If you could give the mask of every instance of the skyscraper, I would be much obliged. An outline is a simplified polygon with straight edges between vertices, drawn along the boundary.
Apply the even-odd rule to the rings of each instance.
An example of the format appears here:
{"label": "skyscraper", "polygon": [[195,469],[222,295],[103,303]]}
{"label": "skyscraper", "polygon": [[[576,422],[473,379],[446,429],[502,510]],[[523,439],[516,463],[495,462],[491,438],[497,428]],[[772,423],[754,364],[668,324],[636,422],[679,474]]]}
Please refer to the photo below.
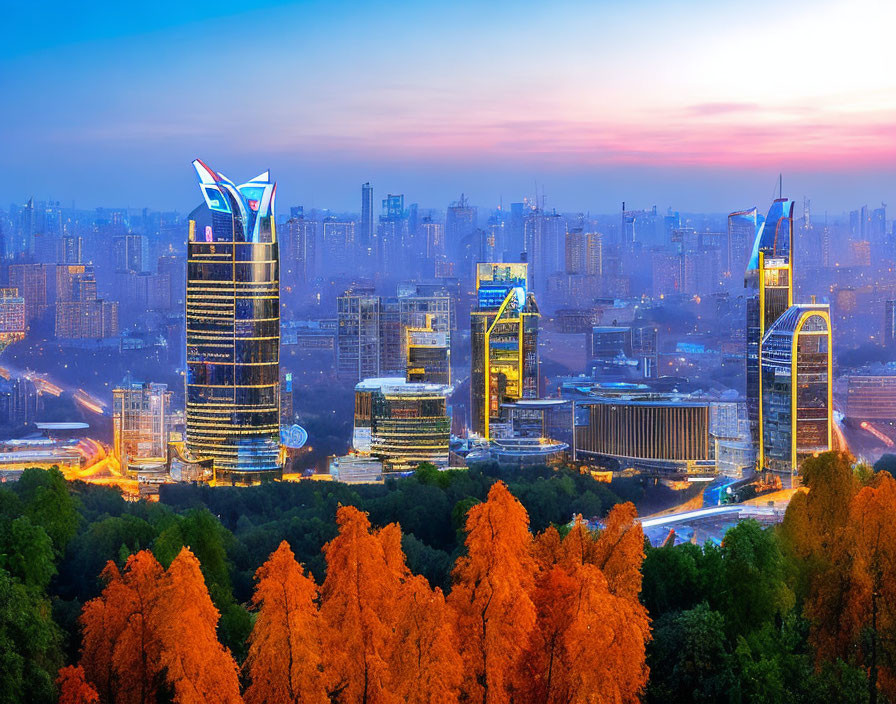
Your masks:
{"label": "skyscraper", "polygon": [[729,278],[746,263],[749,251],[748,249],[756,235],[757,221],[757,209],[754,207],[748,210],[733,212],[728,215],[727,224],[727,245],[725,255],[725,273]]}
{"label": "skyscraper", "polygon": [[747,298],[746,365],[746,391],[748,415],[753,442],[758,444],[760,439],[761,370],[760,365],[762,340],[775,321],[793,304],[793,267],[792,256],[793,234],[793,201],[781,198],[774,201],[765,220],[757,229],[753,247],[745,275],[745,286],[748,290]]}
{"label": "skyscraper", "polygon": [[359,236],[359,244],[362,248],[362,252],[370,248],[373,240],[374,229],[373,210],[373,186],[368,182],[362,185],[361,190],[361,226]]}
{"label": "skyscraper", "polygon": [[501,404],[523,398],[534,398],[538,396],[538,363],[537,340],[539,311],[533,294],[528,291],[526,263],[478,263],[476,276],[477,306],[471,313],[471,386],[472,430],[482,438],[490,438],[490,424],[500,420]]}
{"label": "skyscraper", "polygon": [[194,161],[205,203],[192,213],[189,227],[186,315],[186,345],[187,367],[186,392],[186,446],[195,459],[213,458],[216,481],[244,485],[280,475],[279,455],[279,256],[274,219],[274,197],[276,188],[267,171],[239,187],[198,160]]}
{"label": "skyscraper", "polygon": [[761,343],[761,399],[760,414],[761,430],[759,450],[760,468],[791,474],[797,472],[806,457],[832,448],[832,357],[830,312],[828,305],[798,304],[789,307],[769,328]]}

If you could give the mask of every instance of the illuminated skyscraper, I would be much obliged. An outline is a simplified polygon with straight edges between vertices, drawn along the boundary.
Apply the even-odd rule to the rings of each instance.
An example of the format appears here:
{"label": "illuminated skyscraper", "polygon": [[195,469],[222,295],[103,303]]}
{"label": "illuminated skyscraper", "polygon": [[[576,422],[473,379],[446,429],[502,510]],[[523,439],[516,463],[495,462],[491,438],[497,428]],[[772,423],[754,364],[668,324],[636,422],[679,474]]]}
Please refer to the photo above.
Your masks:
{"label": "illuminated skyscraper", "polygon": [[765,220],[757,229],[752,251],[745,274],[745,286],[748,290],[747,298],[746,365],[746,391],[748,415],[753,442],[758,444],[760,437],[761,371],[760,364],[762,339],[775,322],[793,303],[793,264],[791,255],[793,242],[793,201],[781,198],[774,201]]}
{"label": "illuminated skyscraper", "polygon": [[830,313],[828,305],[798,304],[790,307],[770,326],[761,343],[761,398],[760,417],[761,427],[759,459],[761,468],[790,474],[796,473],[806,457],[832,448],[832,358]]}
{"label": "illuminated skyscraper", "polygon": [[500,420],[501,404],[523,398],[537,398],[539,368],[537,345],[539,311],[533,294],[528,291],[527,276],[527,265],[523,263],[478,263],[477,268],[477,306],[471,313],[471,386],[472,430],[482,438],[490,438],[490,423]]}
{"label": "illuminated skyscraper", "polygon": [[186,345],[187,367],[186,392],[186,447],[195,458],[213,458],[216,481],[244,485],[280,475],[279,450],[279,255],[274,220],[274,198],[276,187],[266,172],[239,187],[198,160],[194,161],[205,203],[190,216],[186,312]]}

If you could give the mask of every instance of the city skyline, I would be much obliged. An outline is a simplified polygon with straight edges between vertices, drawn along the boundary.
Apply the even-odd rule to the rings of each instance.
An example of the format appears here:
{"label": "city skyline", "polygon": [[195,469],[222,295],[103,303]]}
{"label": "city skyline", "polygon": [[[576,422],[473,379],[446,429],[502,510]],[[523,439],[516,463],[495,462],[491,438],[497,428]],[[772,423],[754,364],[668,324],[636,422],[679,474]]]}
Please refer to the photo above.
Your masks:
{"label": "city skyline", "polygon": [[[405,192],[410,202],[447,203],[463,190],[478,205],[506,203],[544,191],[548,208],[613,212],[623,199],[637,206],[724,212],[766,201],[778,172],[784,172],[787,191],[845,211],[859,201],[890,202],[896,150],[896,80],[884,74],[887,21],[895,10],[882,2],[867,0],[847,8],[836,3],[693,4],[685,9],[647,2],[587,7],[491,4],[488,8],[393,5],[374,9],[350,4],[264,3],[251,11],[230,3],[144,8],[125,17],[106,2],[74,13],[55,3],[43,3],[47,12],[11,8],[1,60],[0,89],[16,98],[0,118],[7,167],[0,179],[0,192],[8,200],[52,198],[94,207],[97,189],[118,206],[191,210],[189,181],[181,166],[203,152],[246,172],[259,163],[281,174],[281,202],[356,210],[358,184],[369,181],[381,192]],[[231,101],[226,85],[265,96],[266,111],[258,112],[255,101]],[[264,54],[237,48],[242,34],[264,34]],[[136,160],[141,163],[141,179],[120,178]],[[535,62],[525,48],[534,40],[541,47]]]}

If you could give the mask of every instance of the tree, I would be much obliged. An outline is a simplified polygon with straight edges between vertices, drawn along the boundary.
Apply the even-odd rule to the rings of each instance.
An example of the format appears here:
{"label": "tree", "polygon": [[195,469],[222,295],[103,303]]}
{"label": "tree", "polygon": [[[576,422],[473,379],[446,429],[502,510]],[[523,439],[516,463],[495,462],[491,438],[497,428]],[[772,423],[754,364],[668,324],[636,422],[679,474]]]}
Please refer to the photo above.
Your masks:
{"label": "tree", "polygon": [[160,647],[160,661],[165,670],[167,682],[173,691],[175,704],[235,704],[241,701],[239,694],[238,668],[229,651],[220,644],[215,633],[219,614],[212,603],[196,558],[188,548],[183,548],[167,570],[161,580],[154,615]]}
{"label": "tree", "polygon": [[328,569],[322,588],[321,613],[323,624],[323,651],[326,655],[324,672],[327,690],[332,699],[338,702],[365,702],[369,704],[397,701],[396,695],[389,690],[390,670],[387,658],[392,648],[392,631],[390,624],[394,621],[398,583],[387,559],[383,540],[370,533],[370,523],[366,514],[351,506],[341,506],[337,512],[338,535],[323,547]]}
{"label": "tree", "polygon": [[83,667],[68,666],[61,669],[56,682],[60,692],[58,704],[99,704],[99,697],[95,689],[86,681]]}
{"label": "tree", "polygon": [[257,586],[252,603],[259,611],[249,642],[248,656],[244,668],[251,682],[244,693],[245,704],[262,704],[293,703],[325,704],[328,700],[322,677],[319,613],[315,603],[317,588],[313,580],[304,574],[285,540],[256,573]]}
{"label": "tree", "polygon": [[5,570],[0,568],[0,701],[12,704],[49,704],[54,698],[54,675],[62,663],[58,647],[59,633],[50,616],[50,603],[36,590],[27,588]]}
{"label": "tree", "polygon": [[81,663],[88,679],[105,701],[114,701],[121,704],[147,704],[155,700],[161,675],[161,650],[156,619],[159,611],[159,591],[163,570],[150,551],[142,551],[129,557],[122,573],[110,561],[103,573],[106,585],[101,595],[84,606],[81,618],[84,633]]}
{"label": "tree", "polygon": [[724,569],[724,590],[722,597],[723,610],[729,630],[733,634],[746,634],[768,622],[782,618],[794,605],[793,594],[784,582],[784,571],[783,558],[775,535],[771,529],[765,530],[754,520],[743,520],[727,531],[722,544],[722,554]]}
{"label": "tree", "polygon": [[56,572],[52,542],[44,529],[39,525],[35,525],[25,516],[20,516],[4,525],[0,522],[0,566],[6,569],[26,586],[44,592]]}
{"label": "tree", "polygon": [[[607,519],[609,534],[596,538],[579,516],[561,543],[556,529],[549,529],[537,538],[535,552],[542,567],[536,581],[535,601],[538,619],[524,662],[527,701],[551,703],[578,701],[636,702],[646,682],[645,646],[649,636],[649,623],[645,609],[638,600],[640,576],[639,568],[644,550],[635,548],[640,529],[633,519],[633,506],[622,506]],[[597,565],[597,560],[608,567],[616,579],[617,594],[611,591],[607,578]]]}
{"label": "tree", "polygon": [[420,575],[408,577],[401,587],[395,625],[396,635],[390,660],[392,668],[392,690],[402,702],[413,704],[450,704],[458,701],[462,676],[463,663],[458,653],[451,615],[440,588],[431,589],[426,579]]}
{"label": "tree", "polygon": [[69,541],[75,536],[80,519],[75,500],[70,492],[67,481],[58,469],[43,470],[34,468],[29,468],[24,470],[16,486],[17,490],[25,505],[24,513],[34,524],[42,526],[52,541],[57,554],[61,555]]}
{"label": "tree", "polygon": [[513,692],[524,689],[518,675],[521,668],[521,658],[535,627],[536,611],[532,598],[536,565],[532,553],[532,542],[526,510],[511,494],[503,482],[496,482],[489,491],[487,501],[469,508],[466,523],[466,556],[459,558],[453,573],[455,582],[448,601],[455,615],[465,678],[463,688],[470,701],[480,701],[484,704],[510,702]]}
{"label": "tree", "polygon": [[886,472],[881,472],[876,478],[874,485],[863,488],[851,502],[844,550],[849,555],[843,559],[849,566],[851,576],[843,615],[844,627],[852,636],[851,640],[861,646],[861,660],[869,674],[869,698],[872,703],[876,702],[878,685],[890,700],[896,698],[896,480]]}

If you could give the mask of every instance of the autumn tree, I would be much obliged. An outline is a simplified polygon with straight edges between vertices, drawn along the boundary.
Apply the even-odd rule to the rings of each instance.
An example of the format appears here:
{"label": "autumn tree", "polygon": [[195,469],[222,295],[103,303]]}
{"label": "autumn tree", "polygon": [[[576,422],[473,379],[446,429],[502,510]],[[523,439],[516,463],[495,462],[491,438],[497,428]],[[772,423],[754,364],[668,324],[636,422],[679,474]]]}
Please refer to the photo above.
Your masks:
{"label": "autumn tree", "polygon": [[393,640],[392,624],[396,615],[397,593],[394,546],[388,560],[383,540],[370,532],[370,523],[366,514],[351,506],[341,506],[337,513],[338,535],[323,547],[328,569],[321,591],[321,607],[323,651],[326,655],[324,673],[327,690],[333,701],[374,704],[398,701],[397,695],[390,691],[390,671],[388,659]]}
{"label": "autumn tree", "polygon": [[458,700],[462,674],[462,663],[457,648],[452,618],[440,588],[432,589],[425,577],[412,575],[405,562],[405,557],[401,547],[401,531],[397,524],[390,524],[376,533],[383,547],[384,556],[396,590],[394,629],[389,659],[391,674],[390,690],[403,702],[414,704],[449,704]]}
{"label": "autumn tree", "polygon": [[325,704],[328,700],[322,677],[319,613],[316,605],[317,587],[312,579],[304,574],[287,542],[283,541],[272,555],[256,572],[257,585],[252,604],[259,610],[249,641],[248,657],[243,667],[251,681],[244,694],[245,704]]}
{"label": "autumn tree", "polygon": [[896,697],[896,481],[888,472],[879,472],[872,485],[861,489],[851,503],[845,539],[840,560],[848,565],[850,577],[843,618],[843,629],[850,633],[852,643],[859,645],[862,663],[868,671],[869,699],[872,703],[877,702],[877,686],[892,702]]}
{"label": "autumn tree", "polygon": [[83,639],[81,663],[88,679],[104,701],[120,704],[147,704],[154,701],[161,675],[160,648],[156,625],[159,588],[163,570],[152,554],[145,550],[129,557],[122,573],[111,561],[102,573],[106,585],[101,595],[85,605],[81,616]]}
{"label": "autumn tree", "polygon": [[100,704],[99,696],[94,688],[87,682],[83,668],[79,666],[68,666],[61,669],[58,674],[57,683],[59,690],[58,704]]}
{"label": "autumn tree", "polygon": [[528,644],[536,623],[536,610],[532,599],[536,564],[532,554],[532,543],[526,510],[511,494],[503,482],[496,482],[490,489],[487,500],[470,508],[466,521],[466,556],[459,558],[453,572],[454,586],[447,600],[455,614],[457,634],[464,666],[463,690],[470,701],[495,704],[511,701],[513,694],[524,688],[520,681],[521,657]]}
{"label": "autumn tree", "polygon": [[607,527],[599,538],[578,518],[569,533],[560,541],[557,531],[550,528],[537,538],[535,551],[540,567],[536,583],[535,598],[538,620],[523,666],[527,701],[551,703],[570,702],[636,702],[647,680],[645,646],[649,636],[649,623],[645,609],[637,599],[640,588],[640,565],[643,558],[643,535],[635,519],[634,508],[630,504],[617,507],[608,518]]}
{"label": "autumn tree", "polygon": [[242,701],[239,694],[238,668],[230,652],[219,643],[216,632],[219,615],[211,600],[201,572],[199,562],[190,550],[184,547],[161,578],[154,613],[154,619],[160,650],[160,662],[163,667],[176,704],[235,704]]}

